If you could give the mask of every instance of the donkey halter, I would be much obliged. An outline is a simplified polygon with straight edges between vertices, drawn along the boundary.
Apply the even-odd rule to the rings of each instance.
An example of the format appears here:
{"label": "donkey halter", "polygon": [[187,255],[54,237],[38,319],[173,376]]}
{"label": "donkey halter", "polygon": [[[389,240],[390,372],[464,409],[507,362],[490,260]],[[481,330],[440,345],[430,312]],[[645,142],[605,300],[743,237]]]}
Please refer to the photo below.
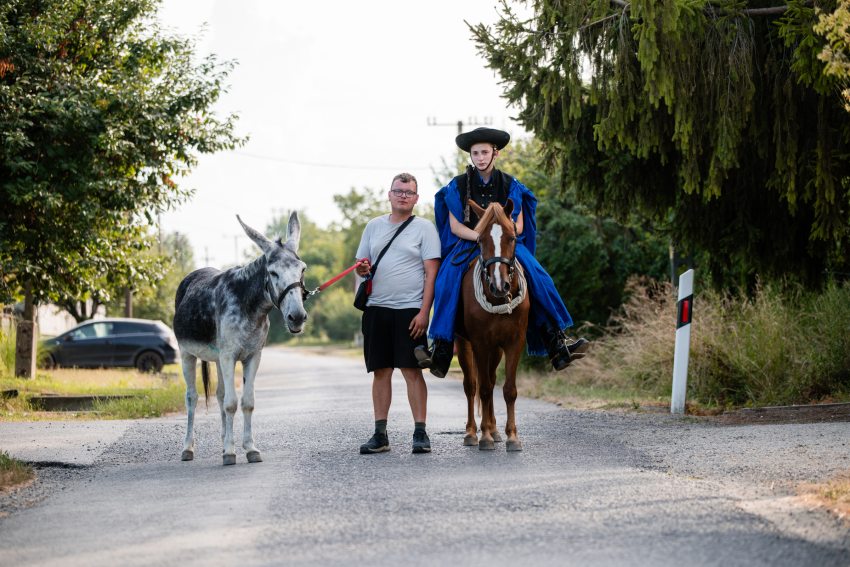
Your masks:
{"label": "donkey halter", "polygon": [[280,294],[275,302],[275,297],[270,286],[270,281],[268,277],[266,277],[265,284],[265,289],[268,294],[273,306],[279,310],[285,296],[292,290],[296,288],[301,288],[302,301],[306,300],[311,295],[317,291],[310,292],[305,288],[303,277],[303,272],[300,280],[289,284]]}

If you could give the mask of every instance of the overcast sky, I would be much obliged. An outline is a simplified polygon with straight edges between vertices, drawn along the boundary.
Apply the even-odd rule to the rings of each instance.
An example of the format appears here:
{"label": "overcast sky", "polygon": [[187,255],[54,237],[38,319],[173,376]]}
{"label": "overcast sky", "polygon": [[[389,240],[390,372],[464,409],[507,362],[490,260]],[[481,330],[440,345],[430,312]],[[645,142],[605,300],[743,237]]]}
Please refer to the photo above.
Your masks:
{"label": "overcast sky", "polygon": [[[246,223],[263,232],[273,217],[294,208],[324,226],[340,217],[331,196],[357,188],[387,189],[394,174],[407,170],[418,178],[422,203],[432,203],[436,188],[433,171],[455,155],[456,122],[489,121],[519,137],[524,132],[510,117],[518,113],[502,99],[499,79],[478,54],[464,21],[493,23],[497,18],[495,0],[369,1],[280,2],[269,0],[164,0],[161,12],[161,23],[184,35],[200,35],[198,51],[238,61],[229,81],[231,87],[218,106],[221,112],[238,112],[237,134],[251,136],[248,144],[238,150],[201,157],[200,163],[183,184],[197,191],[189,202],[162,217],[162,231],[186,233],[194,246],[196,264],[222,267],[243,261],[243,253],[254,246],[243,234],[234,215],[238,213]],[[446,125],[428,126],[429,118]]]}

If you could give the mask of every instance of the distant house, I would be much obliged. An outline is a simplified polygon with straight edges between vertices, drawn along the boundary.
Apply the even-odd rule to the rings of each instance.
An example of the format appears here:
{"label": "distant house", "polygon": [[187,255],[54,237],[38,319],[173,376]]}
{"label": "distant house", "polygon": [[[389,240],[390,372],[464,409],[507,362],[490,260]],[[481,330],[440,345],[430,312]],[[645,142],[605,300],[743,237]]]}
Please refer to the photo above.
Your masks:
{"label": "distant house", "polygon": [[[76,320],[66,311],[53,304],[43,304],[38,306],[37,313],[37,321],[40,336],[52,337],[61,334],[77,325]],[[23,304],[20,303],[3,309],[3,316],[0,320],[0,324],[3,331],[7,331],[9,326],[13,323],[15,317],[21,317],[23,310]],[[104,318],[106,314],[105,307],[100,305],[92,319],[97,319]]]}

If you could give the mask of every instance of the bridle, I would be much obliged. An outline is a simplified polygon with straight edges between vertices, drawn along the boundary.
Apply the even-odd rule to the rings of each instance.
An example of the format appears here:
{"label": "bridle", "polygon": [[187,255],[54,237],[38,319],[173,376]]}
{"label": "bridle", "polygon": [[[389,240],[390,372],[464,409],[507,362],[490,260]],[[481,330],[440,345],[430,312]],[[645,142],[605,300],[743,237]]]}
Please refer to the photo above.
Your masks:
{"label": "bridle", "polygon": [[302,301],[306,300],[312,293],[305,288],[303,277],[303,272],[300,281],[298,281],[291,283],[281,292],[276,301],[271,287],[269,278],[266,276],[265,283],[265,290],[269,297],[274,307],[279,310],[285,296],[292,290],[296,288],[301,288]]}
{"label": "bridle", "polygon": [[[478,257],[478,261],[481,266],[483,277],[489,289],[495,289],[490,276],[488,268],[494,264],[505,264],[508,268],[508,276],[507,280],[508,284],[512,286],[516,267],[516,251],[515,247],[513,257],[495,256],[485,260],[483,259],[484,250],[479,238],[478,246],[480,253]],[[516,224],[513,220],[513,234],[516,238]],[[510,290],[507,295],[508,302],[512,301]]]}

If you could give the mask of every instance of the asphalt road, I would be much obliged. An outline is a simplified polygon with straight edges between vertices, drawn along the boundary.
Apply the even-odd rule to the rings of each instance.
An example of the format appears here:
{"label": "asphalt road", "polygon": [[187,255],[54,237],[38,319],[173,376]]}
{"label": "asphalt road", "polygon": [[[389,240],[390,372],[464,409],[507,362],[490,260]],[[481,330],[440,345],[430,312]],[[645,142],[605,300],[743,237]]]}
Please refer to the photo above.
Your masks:
{"label": "asphalt road", "polygon": [[[283,349],[266,349],[259,374],[254,429],[264,463],[248,464],[239,446],[236,466],[222,467],[218,409],[213,398],[208,412],[198,411],[195,461],[179,461],[186,416],[122,422],[0,424],[0,448],[37,464],[40,480],[32,487],[0,499],[0,566],[58,565],[441,565],[645,565],[850,565],[850,529],[820,509],[809,509],[792,495],[800,482],[822,480],[850,467],[850,423],[725,426],[663,415],[637,415],[569,411],[541,401],[519,399],[516,413],[524,452],[507,454],[500,443],[494,453],[462,446],[466,402],[459,381],[428,378],[431,454],[411,455],[412,421],[401,376],[396,374],[389,429],[392,452],[361,457],[357,448],[372,432],[370,381],[360,360],[311,355]],[[496,415],[504,426],[504,405],[499,398]]]}

